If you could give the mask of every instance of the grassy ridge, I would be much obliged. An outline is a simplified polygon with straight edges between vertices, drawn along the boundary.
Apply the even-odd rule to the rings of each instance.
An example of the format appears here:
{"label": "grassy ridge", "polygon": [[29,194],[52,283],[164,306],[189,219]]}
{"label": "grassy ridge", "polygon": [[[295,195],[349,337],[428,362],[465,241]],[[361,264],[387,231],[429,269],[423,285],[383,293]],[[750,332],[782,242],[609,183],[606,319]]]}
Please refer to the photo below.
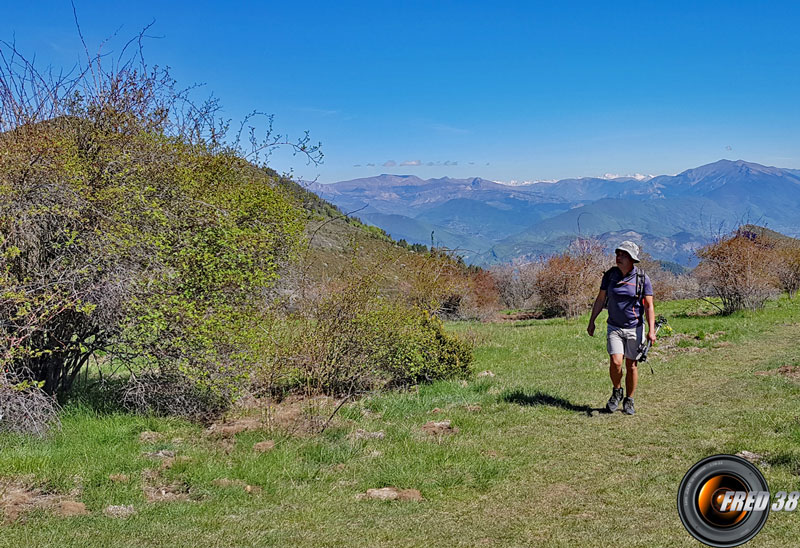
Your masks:
{"label": "grassy ridge", "polygon": [[[659,306],[677,333],[661,342],[651,359],[657,374],[642,366],[636,416],[586,414],[586,408],[602,406],[609,393],[604,339],[585,335],[586,318],[490,324],[452,323],[451,329],[476,340],[476,370],[492,369],[496,376],[467,382],[440,382],[409,392],[374,396],[343,407],[332,427],[320,436],[291,436],[265,432],[240,432],[230,453],[196,426],[184,422],[119,415],[97,415],[85,408],[73,407],[63,416],[64,430],[45,441],[0,436],[0,478],[28,476],[31,483],[58,493],[82,486],[78,499],[88,505],[90,516],[60,518],[39,510],[22,521],[1,527],[0,546],[375,546],[615,546],[695,546],[680,524],[675,507],[676,488],[688,468],[703,456],[747,450],[765,455],[771,466],[762,468],[772,490],[800,490],[800,382],[778,375],[754,375],[786,365],[800,365],[800,303],[782,299],[760,312],[721,317],[698,315],[698,302],[675,302]],[[165,481],[186,484],[192,501],[148,504],[142,493],[141,470],[159,466],[142,453],[166,448],[191,458],[162,472]],[[799,513],[774,513],[751,546],[788,544],[800,534]],[[382,485],[420,489],[424,502],[385,502],[357,500],[354,495]],[[425,421],[449,419],[461,431],[438,439],[419,431]],[[138,513],[127,519],[108,519],[101,511],[109,504],[133,504]],[[385,439],[353,441],[348,435],[357,428],[385,431]],[[214,485],[220,477],[262,487],[260,494],[248,494],[240,487]],[[164,433],[163,441],[141,444],[137,436],[146,429]],[[252,443],[274,438],[276,449],[264,454],[253,453]],[[107,476],[126,472],[132,479],[126,484],[113,483]]]}

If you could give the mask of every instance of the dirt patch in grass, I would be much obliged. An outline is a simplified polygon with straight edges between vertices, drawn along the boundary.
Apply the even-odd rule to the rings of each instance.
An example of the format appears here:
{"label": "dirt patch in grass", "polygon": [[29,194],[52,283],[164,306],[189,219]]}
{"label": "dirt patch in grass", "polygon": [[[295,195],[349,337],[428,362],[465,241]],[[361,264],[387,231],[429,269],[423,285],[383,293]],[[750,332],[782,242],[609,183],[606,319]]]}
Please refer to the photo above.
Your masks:
{"label": "dirt patch in grass", "polygon": [[163,434],[158,432],[150,431],[145,431],[140,433],[139,440],[142,443],[155,443],[163,439]]}
{"label": "dirt patch in grass", "polygon": [[[691,353],[705,351],[707,347],[701,346],[703,343],[715,341],[726,335],[726,331],[716,331],[718,332],[697,334],[685,333],[676,333],[668,337],[658,338],[657,345],[653,347],[652,355],[657,356],[667,356],[682,353]],[[713,345],[714,348],[726,346],[730,344],[726,341],[719,341]]]}
{"label": "dirt patch in grass", "polygon": [[126,518],[136,514],[135,508],[131,505],[110,505],[104,509],[104,514],[111,518]]}
{"label": "dirt patch in grass", "polygon": [[231,437],[243,432],[263,429],[267,428],[261,420],[254,418],[240,418],[218,423],[213,423],[206,431],[206,435],[214,437]]}
{"label": "dirt patch in grass", "polygon": [[778,368],[773,370],[765,371],[759,371],[755,373],[757,376],[777,375],[794,380],[800,380],[800,366],[792,365],[783,365]]}
{"label": "dirt patch in grass", "polygon": [[445,420],[443,421],[430,421],[421,427],[422,431],[430,435],[439,436],[458,433],[459,431],[458,427],[453,427],[450,420]]}
{"label": "dirt patch in grass", "polygon": [[185,501],[189,500],[189,490],[186,484],[178,481],[170,482],[165,481],[158,470],[148,468],[142,471],[142,489],[146,500],[151,503],[162,502],[166,502]]}
{"label": "dirt patch in grass", "polygon": [[59,516],[65,517],[89,514],[84,504],[73,499],[78,495],[77,491],[66,495],[46,492],[41,489],[34,487],[25,481],[17,479],[0,479],[0,509],[3,518],[2,523],[11,523],[16,521],[24,514],[32,510],[39,509],[48,510]]}
{"label": "dirt patch in grass", "polygon": [[253,444],[253,450],[257,453],[266,453],[273,450],[275,447],[275,442],[272,440],[266,440]]}
{"label": "dirt patch in grass", "polygon": [[262,487],[246,484],[243,480],[224,478],[220,478],[211,482],[216,486],[226,488],[230,488],[232,487],[240,489],[250,494],[257,494],[262,492]]}
{"label": "dirt patch in grass", "polygon": [[326,422],[331,412],[341,400],[323,396],[315,397],[291,396],[279,402],[271,399],[259,399],[257,404],[251,401],[238,417],[229,417],[222,421],[212,424],[206,431],[207,436],[219,438],[230,438],[242,432],[263,430],[272,432],[279,431],[294,435],[304,436],[317,434]]}
{"label": "dirt patch in grass", "polygon": [[347,436],[353,440],[362,440],[381,439],[385,439],[385,432],[381,430],[372,432],[364,429],[359,428]]}
{"label": "dirt patch in grass", "polygon": [[498,313],[489,321],[500,323],[510,321],[517,321],[539,319],[544,319],[545,315],[539,310],[532,311],[523,311],[510,314]]}

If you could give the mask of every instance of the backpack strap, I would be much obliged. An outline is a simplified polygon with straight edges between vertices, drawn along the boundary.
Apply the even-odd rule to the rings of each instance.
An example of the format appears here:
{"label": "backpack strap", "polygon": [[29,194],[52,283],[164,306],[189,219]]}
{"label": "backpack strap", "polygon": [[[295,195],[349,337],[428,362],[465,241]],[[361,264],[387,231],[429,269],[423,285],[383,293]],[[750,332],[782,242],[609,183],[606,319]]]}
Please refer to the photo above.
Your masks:
{"label": "backpack strap", "polygon": [[[609,286],[606,291],[605,300],[603,305],[603,309],[607,309],[608,308],[608,304],[610,288]],[[608,276],[610,277],[611,272],[617,267],[612,267],[604,273],[604,277]]]}
{"label": "backpack strap", "polygon": [[643,299],[644,284],[645,278],[645,273],[637,269],[636,280],[636,294],[635,292],[637,302]]}
{"label": "backpack strap", "polygon": [[637,269],[636,282],[636,299],[635,303],[641,303],[643,314],[643,318],[646,314],[646,312],[643,293],[644,289],[645,273]]}

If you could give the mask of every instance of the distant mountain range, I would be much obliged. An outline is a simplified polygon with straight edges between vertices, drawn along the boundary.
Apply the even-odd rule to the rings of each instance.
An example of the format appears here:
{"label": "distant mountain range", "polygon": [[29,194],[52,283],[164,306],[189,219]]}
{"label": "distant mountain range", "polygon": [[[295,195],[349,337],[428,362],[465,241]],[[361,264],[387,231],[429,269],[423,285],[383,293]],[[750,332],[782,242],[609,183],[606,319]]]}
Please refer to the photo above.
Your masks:
{"label": "distant mountain range", "polygon": [[721,232],[728,231],[743,223],[755,223],[792,236],[800,236],[800,170],[771,167],[743,161],[720,160],[673,176],[564,179],[556,182],[507,185],[479,178],[467,179],[438,178],[424,180],[412,175],[382,175],[325,185],[310,183],[308,189],[365,221],[383,228],[395,239],[404,239],[411,243],[431,244],[431,232],[435,244],[459,250],[467,261],[477,264],[489,264],[562,251],[577,235],[594,236],[611,246],[620,239],[631,239],[656,258],[690,265],[694,260],[694,250]]}

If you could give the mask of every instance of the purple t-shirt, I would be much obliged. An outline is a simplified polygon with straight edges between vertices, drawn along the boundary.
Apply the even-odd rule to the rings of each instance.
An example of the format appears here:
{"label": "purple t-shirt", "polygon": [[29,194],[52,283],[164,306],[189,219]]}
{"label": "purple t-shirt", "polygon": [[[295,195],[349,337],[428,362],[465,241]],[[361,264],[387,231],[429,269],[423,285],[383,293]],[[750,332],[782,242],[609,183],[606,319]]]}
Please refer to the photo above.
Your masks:
{"label": "purple t-shirt", "polygon": [[628,275],[624,277],[619,267],[614,267],[605,273],[602,279],[600,289],[606,291],[608,296],[608,318],[607,323],[617,328],[632,328],[642,324],[644,320],[644,296],[653,296],[653,289],[649,278],[645,273],[642,296],[642,300],[636,300],[636,277],[637,269],[635,265]]}

